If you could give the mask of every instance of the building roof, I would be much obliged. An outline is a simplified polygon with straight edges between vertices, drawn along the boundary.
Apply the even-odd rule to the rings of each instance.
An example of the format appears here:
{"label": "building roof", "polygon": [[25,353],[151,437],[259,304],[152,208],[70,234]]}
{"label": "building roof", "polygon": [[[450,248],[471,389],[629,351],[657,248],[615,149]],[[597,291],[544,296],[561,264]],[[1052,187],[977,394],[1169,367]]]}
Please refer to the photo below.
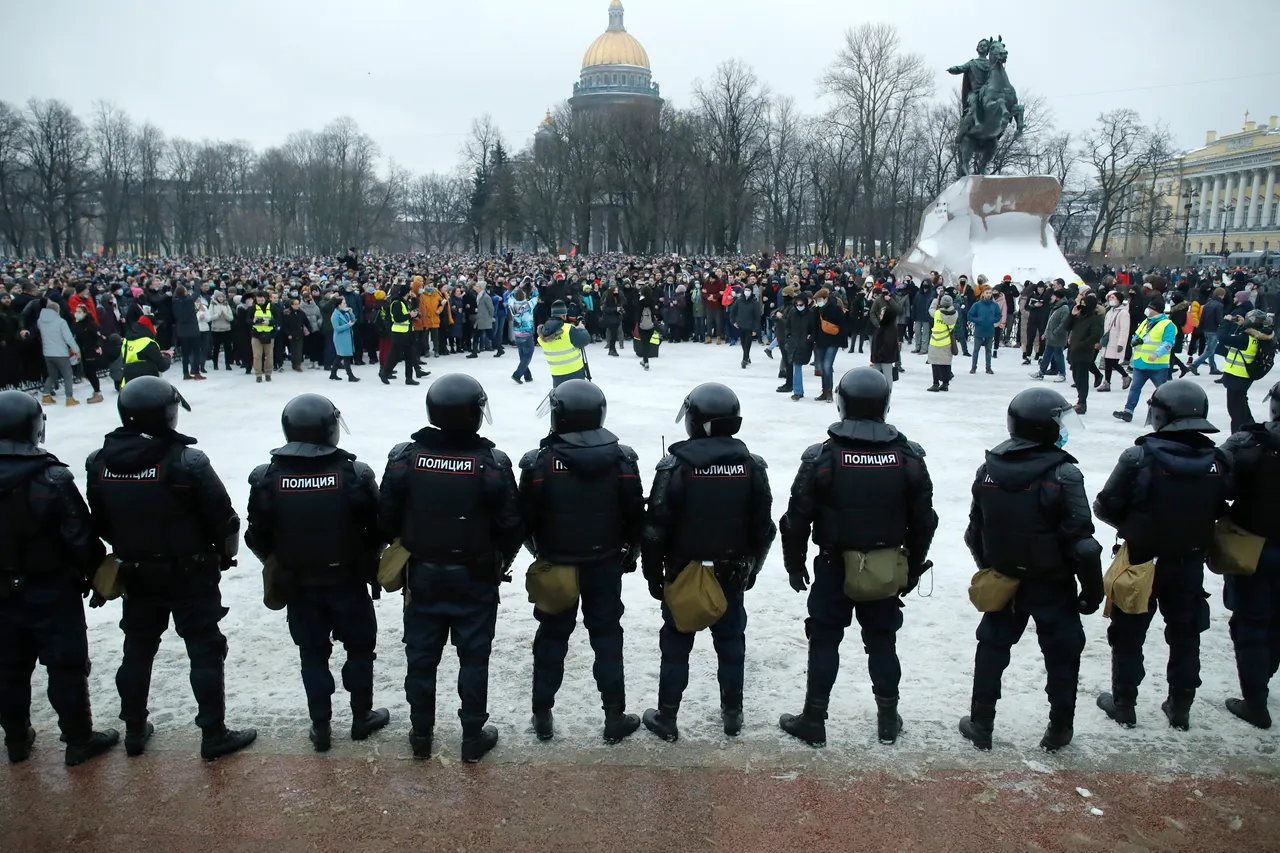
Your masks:
{"label": "building roof", "polygon": [[625,30],[623,19],[624,8],[620,0],[612,0],[609,9],[609,28],[588,47],[584,55],[582,68],[604,65],[627,65],[650,69],[650,62],[646,51],[639,41]]}

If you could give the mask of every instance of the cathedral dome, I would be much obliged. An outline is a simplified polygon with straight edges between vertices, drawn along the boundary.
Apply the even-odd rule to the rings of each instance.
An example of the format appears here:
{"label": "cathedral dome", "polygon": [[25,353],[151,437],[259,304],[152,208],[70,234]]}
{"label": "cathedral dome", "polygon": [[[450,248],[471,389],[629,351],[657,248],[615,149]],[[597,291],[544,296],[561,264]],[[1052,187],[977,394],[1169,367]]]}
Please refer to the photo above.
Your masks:
{"label": "cathedral dome", "polygon": [[624,9],[620,0],[612,0],[609,9],[609,25],[607,30],[590,45],[584,55],[582,68],[606,65],[624,65],[650,68],[648,55],[641,43],[626,31],[623,22]]}

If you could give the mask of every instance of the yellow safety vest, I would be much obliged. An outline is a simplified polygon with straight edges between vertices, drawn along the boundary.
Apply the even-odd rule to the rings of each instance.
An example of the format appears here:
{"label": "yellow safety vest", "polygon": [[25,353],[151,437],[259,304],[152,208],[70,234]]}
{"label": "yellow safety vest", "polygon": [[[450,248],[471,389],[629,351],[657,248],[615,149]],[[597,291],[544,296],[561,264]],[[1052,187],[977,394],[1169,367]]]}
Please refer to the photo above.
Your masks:
{"label": "yellow safety vest", "polygon": [[271,332],[274,326],[274,319],[269,307],[263,306],[259,306],[255,309],[253,330],[256,332],[265,333]]}
{"label": "yellow safety vest", "polygon": [[572,344],[567,326],[562,334],[551,340],[546,340],[541,337],[537,338],[538,345],[543,349],[550,374],[556,376],[570,374],[584,369],[585,364],[581,350]]}
{"label": "yellow safety vest", "polygon": [[935,312],[931,334],[930,345],[940,347],[949,347],[953,333],[953,326],[949,325],[942,321],[941,317],[942,311],[940,309]]}
{"label": "yellow safety vest", "polygon": [[1141,359],[1144,364],[1149,367],[1165,367],[1170,364],[1171,352],[1166,352],[1162,355],[1157,355],[1157,350],[1164,342],[1164,330],[1172,324],[1166,317],[1152,325],[1149,317],[1141,323],[1136,335],[1142,342],[1133,347],[1133,360]]}
{"label": "yellow safety vest", "polygon": [[1248,367],[1253,361],[1258,350],[1258,340],[1250,335],[1248,346],[1244,349],[1230,348],[1224,370],[1228,374],[1249,380]]}
{"label": "yellow safety vest", "polygon": [[[411,320],[407,307],[401,302],[392,303],[390,312],[393,322],[391,328],[392,334],[404,334],[409,332],[411,328]],[[396,308],[398,305],[403,313],[404,321],[396,321]]]}
{"label": "yellow safety vest", "polygon": [[[141,354],[146,347],[154,343],[154,339],[147,337],[136,339],[126,339],[124,346],[124,364],[126,365],[143,361]],[[121,383],[122,389],[127,382],[127,378],[122,378]]]}

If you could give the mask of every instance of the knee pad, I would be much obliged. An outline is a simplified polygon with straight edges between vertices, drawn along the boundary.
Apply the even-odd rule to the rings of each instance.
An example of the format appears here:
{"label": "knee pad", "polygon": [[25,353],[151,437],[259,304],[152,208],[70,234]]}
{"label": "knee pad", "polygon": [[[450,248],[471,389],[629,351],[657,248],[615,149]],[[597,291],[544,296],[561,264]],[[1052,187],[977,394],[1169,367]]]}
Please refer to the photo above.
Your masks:
{"label": "knee pad", "polygon": [[192,641],[189,651],[189,655],[192,668],[220,668],[228,655],[228,644],[225,637],[219,633],[215,636],[203,636]]}
{"label": "knee pad", "polygon": [[487,651],[485,652],[469,652],[465,654],[459,654],[459,663],[460,667],[488,667],[490,655]]}
{"label": "knee pad", "polygon": [[376,660],[377,656],[373,648],[365,648],[353,649],[348,646],[345,650],[347,655],[348,662],[356,663],[357,662],[372,662]]}
{"label": "knee pad", "polygon": [[327,668],[331,654],[331,647],[300,647],[300,658],[301,666],[305,668],[312,667],[320,667]]}

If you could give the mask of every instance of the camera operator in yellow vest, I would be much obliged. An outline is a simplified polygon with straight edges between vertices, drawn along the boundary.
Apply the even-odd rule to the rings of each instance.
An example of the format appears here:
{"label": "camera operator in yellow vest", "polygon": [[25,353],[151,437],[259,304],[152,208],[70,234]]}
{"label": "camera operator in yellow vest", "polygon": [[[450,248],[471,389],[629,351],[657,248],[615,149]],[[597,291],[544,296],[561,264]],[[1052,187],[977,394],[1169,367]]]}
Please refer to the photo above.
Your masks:
{"label": "camera operator in yellow vest", "polygon": [[1171,355],[1178,331],[1165,313],[1165,304],[1162,296],[1154,295],[1146,306],[1146,317],[1135,331],[1132,338],[1133,354],[1132,358],[1133,378],[1124,410],[1113,412],[1114,417],[1125,422],[1131,422],[1139,400],[1142,388],[1149,380],[1158,388],[1169,380]]}
{"label": "camera operator in yellow vest", "polygon": [[1228,350],[1221,383],[1226,389],[1228,411],[1231,419],[1231,433],[1236,433],[1255,423],[1248,401],[1248,392],[1256,376],[1266,375],[1258,372],[1258,368],[1265,372],[1267,361],[1259,361],[1260,355],[1268,355],[1267,349],[1274,359],[1275,341],[1273,321],[1265,312],[1255,309],[1243,314],[1234,314],[1226,319],[1237,324],[1236,331],[1221,336],[1218,341]]}
{"label": "camera operator in yellow vest", "polygon": [[555,388],[567,380],[588,378],[584,350],[591,342],[591,337],[581,322],[571,327],[566,321],[568,310],[563,302],[557,300],[552,306],[550,319],[538,329],[537,344],[542,348]]}
{"label": "camera operator in yellow vest", "polygon": [[266,295],[259,294],[258,302],[254,308],[251,320],[251,348],[253,369],[256,376],[256,382],[261,383],[265,375],[266,382],[270,382],[274,360],[274,341],[277,331],[278,322],[274,307]]}

